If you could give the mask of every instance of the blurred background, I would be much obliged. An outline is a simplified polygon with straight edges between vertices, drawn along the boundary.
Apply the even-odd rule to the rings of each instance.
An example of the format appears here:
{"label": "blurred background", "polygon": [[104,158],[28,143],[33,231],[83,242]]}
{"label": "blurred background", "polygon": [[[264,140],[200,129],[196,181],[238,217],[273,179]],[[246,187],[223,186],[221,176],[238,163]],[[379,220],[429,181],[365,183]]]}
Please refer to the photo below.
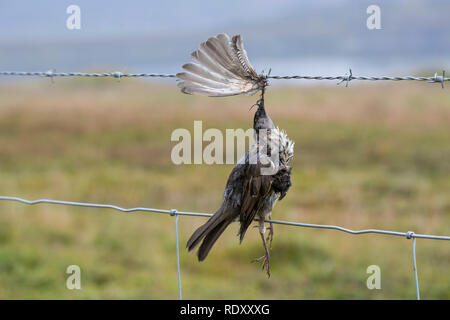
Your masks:
{"label": "blurred background", "polygon": [[[344,75],[350,67],[355,75],[432,75],[450,67],[450,38],[445,13],[450,11],[449,1],[228,1],[224,2],[182,1],[135,1],[129,4],[117,1],[48,1],[30,2],[4,0],[0,2],[0,70],[29,71],[104,71],[177,73],[199,43],[220,32],[243,35],[247,53],[258,72],[271,70],[275,75]],[[0,195],[116,204],[125,207],[138,206],[213,213],[220,205],[223,190],[232,165],[173,165],[170,159],[172,131],[180,127],[193,131],[193,120],[203,120],[203,128],[249,128],[254,114],[247,110],[258,98],[242,96],[219,99],[182,95],[173,81],[124,79],[56,78],[53,85],[49,79],[0,77]],[[292,187],[287,197],[275,206],[274,219],[343,226],[354,229],[371,228],[443,235],[450,235],[450,94],[438,84],[352,82],[348,88],[324,81],[273,81],[265,100],[274,123],[284,128],[296,144]],[[108,210],[0,202],[0,298],[39,299],[177,299],[177,285],[173,217],[149,213],[121,214]],[[335,231],[276,226],[270,280],[252,260],[264,253],[256,229],[239,246],[236,223],[227,230],[204,262],[198,263],[195,255],[181,250],[183,299],[415,299],[410,240],[374,235],[353,236]],[[417,240],[417,256],[422,299],[450,299],[450,247],[447,241]],[[82,290],[66,290],[66,267],[73,264],[81,266]],[[180,248],[204,218],[180,217]],[[66,29],[67,7],[73,3],[81,7],[81,30]],[[366,8],[373,3],[381,7],[381,30],[368,30]],[[381,290],[369,290],[366,285],[368,265],[381,267]]]}

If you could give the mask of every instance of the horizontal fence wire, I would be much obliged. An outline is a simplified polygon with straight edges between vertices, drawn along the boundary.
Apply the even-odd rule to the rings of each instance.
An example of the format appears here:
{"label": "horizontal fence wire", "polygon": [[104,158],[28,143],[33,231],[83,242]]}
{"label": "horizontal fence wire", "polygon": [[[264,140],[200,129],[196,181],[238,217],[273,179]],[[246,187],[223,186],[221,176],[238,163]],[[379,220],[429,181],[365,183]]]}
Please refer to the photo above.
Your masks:
{"label": "horizontal fence wire", "polygon": [[[183,211],[179,211],[176,209],[161,209],[141,207],[129,208],[124,208],[116,205],[78,202],[43,199],[35,200],[28,200],[18,197],[4,196],[0,196],[0,200],[20,202],[28,205],[43,204],[52,204],[73,206],[111,209],[127,213],[138,212],[151,212],[167,214],[176,217],[175,222],[176,251],[177,259],[178,286],[179,292],[179,298],[181,301],[181,274],[179,248],[178,229],[178,216],[192,216],[211,217],[213,214],[206,213]],[[412,253],[413,265],[416,293],[416,298],[420,300],[418,277],[416,258],[416,239],[450,240],[450,236],[433,235],[423,234],[417,234],[412,231],[404,232],[393,231],[373,229],[353,230],[333,225],[312,224],[286,221],[276,220],[264,220],[275,224],[310,228],[329,229],[336,230],[355,235],[366,234],[379,234],[404,237],[407,239],[413,239]]]}
{"label": "horizontal fence wire", "polygon": [[[180,211],[173,209],[161,209],[140,207],[130,208],[123,208],[115,205],[77,202],[44,199],[34,200],[28,200],[17,197],[0,196],[0,200],[6,200],[15,201],[31,205],[43,203],[64,205],[85,207],[104,208],[114,209],[115,210],[128,213],[141,211],[144,212],[151,212],[168,214],[173,215],[197,216],[206,217],[211,217],[213,214],[196,212]],[[294,222],[277,220],[266,220],[266,222],[271,222],[275,224],[312,228],[331,229],[341,231],[352,234],[367,234],[371,233],[405,237],[409,239],[413,238],[417,238],[439,240],[450,240],[450,236],[444,236],[421,234],[417,234],[411,231],[405,232],[390,231],[374,229],[354,230],[337,226],[331,225],[311,224]]]}
{"label": "horizontal fence wire", "polygon": [[[371,81],[425,81],[431,83],[440,83],[443,89],[445,81],[450,81],[450,78],[445,77],[445,70],[442,71],[442,75],[434,74],[436,75],[430,77],[418,76],[354,76],[350,68],[349,72],[344,75],[332,76],[319,76],[297,75],[266,75],[266,79],[283,80],[331,80],[335,81],[339,80],[338,84],[345,83],[348,87],[349,82],[354,80]],[[26,71],[0,71],[0,76],[31,76],[48,77],[52,79],[55,77],[113,77],[118,79],[131,77],[136,78],[142,77],[153,78],[177,78],[176,74],[141,73],[125,73],[118,71],[99,73],[69,72],[57,72],[54,70],[32,72]]]}
{"label": "horizontal fence wire", "polygon": [[4,71],[0,71],[0,76],[30,76],[51,77],[49,78],[58,77],[112,77],[116,78],[129,77],[150,77],[169,78],[173,78],[177,76],[174,74],[168,74],[146,73],[123,73],[119,71],[100,73],[95,73],[73,72],[57,72],[53,70],[42,72],[32,72]]}

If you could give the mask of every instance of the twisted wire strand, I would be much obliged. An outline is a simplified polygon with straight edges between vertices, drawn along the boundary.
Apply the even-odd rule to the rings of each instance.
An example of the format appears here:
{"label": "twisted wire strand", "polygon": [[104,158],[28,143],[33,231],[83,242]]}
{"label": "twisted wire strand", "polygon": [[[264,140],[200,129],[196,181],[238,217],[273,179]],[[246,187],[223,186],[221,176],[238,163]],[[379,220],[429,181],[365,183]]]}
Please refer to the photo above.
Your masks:
{"label": "twisted wire strand", "polygon": [[95,73],[73,72],[57,72],[50,70],[51,71],[39,72],[32,72],[24,71],[26,72],[16,71],[0,71],[0,75],[5,76],[29,76],[54,77],[112,77],[116,78],[129,77],[152,77],[169,78],[173,78],[177,76],[174,74],[168,74],[146,73],[123,73],[119,71],[100,73]]}
{"label": "twisted wire strand", "polygon": [[[350,69],[350,74],[338,76],[319,76],[297,75],[268,75],[263,77],[268,79],[281,80],[338,80],[341,82],[349,82],[353,80],[372,81],[426,81],[432,83],[441,83],[443,87],[443,83],[450,80],[450,78],[445,77],[445,71],[443,71],[441,76],[436,73],[433,77],[411,76],[353,76]],[[112,77],[120,79],[121,78],[132,77],[136,78],[143,77],[174,78],[176,78],[176,74],[143,73],[123,73],[119,71],[99,73],[73,72],[56,72],[55,70],[33,72],[25,71],[0,71],[0,76],[37,76],[54,78],[55,77]]]}
{"label": "twisted wire strand", "polygon": [[[442,80],[439,78],[434,77],[436,76],[430,77],[423,77],[405,76],[401,77],[397,76],[381,76],[377,77],[371,76],[351,76],[350,80],[357,80],[380,81],[400,81],[404,80],[415,81],[428,81],[433,82],[450,81],[450,78],[445,78]],[[342,80],[346,81],[348,78],[348,76],[301,76],[297,75],[285,76],[279,76],[276,75],[272,76],[267,76],[268,79],[288,80],[295,79],[318,80]]]}

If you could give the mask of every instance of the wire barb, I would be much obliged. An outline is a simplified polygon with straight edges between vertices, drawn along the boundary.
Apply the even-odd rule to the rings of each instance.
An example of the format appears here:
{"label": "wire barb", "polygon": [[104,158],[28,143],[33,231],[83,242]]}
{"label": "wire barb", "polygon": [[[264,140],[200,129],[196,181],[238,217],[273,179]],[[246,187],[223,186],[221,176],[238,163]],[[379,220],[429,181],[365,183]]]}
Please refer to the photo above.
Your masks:
{"label": "wire barb", "polygon": [[114,71],[116,72],[111,72],[111,76],[112,76],[118,79],[118,82],[120,82],[120,79],[123,75],[123,73],[119,71]]}
{"label": "wire barb", "polygon": [[444,82],[449,80],[445,78],[445,70],[442,71],[442,76],[438,76],[437,71],[434,76],[431,80],[427,81],[431,83],[435,83],[437,82],[441,83],[442,89],[444,89]]}
{"label": "wire barb", "polygon": [[346,87],[348,87],[349,82],[354,79],[353,78],[352,70],[353,69],[349,68],[349,73],[342,77],[342,79],[336,84],[338,85],[344,82],[345,80],[346,84]]}
{"label": "wire barb", "polygon": [[52,85],[54,82],[54,75],[56,71],[56,69],[51,69],[47,71],[46,71],[44,75],[46,77],[50,77]]}

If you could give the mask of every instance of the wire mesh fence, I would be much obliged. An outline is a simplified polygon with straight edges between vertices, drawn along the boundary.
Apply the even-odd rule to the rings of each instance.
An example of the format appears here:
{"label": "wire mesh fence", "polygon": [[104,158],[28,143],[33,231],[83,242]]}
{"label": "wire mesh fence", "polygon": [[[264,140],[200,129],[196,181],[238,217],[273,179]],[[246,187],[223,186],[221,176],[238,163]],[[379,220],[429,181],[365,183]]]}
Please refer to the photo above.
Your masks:
{"label": "wire mesh fence", "polygon": [[[52,200],[46,199],[32,200],[32,201],[17,197],[4,196],[0,196],[0,200],[18,202],[29,205],[42,204],[50,204],[85,207],[111,209],[126,213],[139,212],[149,212],[167,214],[175,217],[175,230],[176,252],[178,287],[178,294],[180,301],[182,298],[180,256],[179,241],[178,220],[179,216],[193,216],[210,217],[212,214],[196,212],[182,211],[175,209],[163,209],[139,207],[131,208],[124,208],[116,205],[108,204],[89,203],[68,201]],[[418,275],[416,259],[416,239],[421,238],[421,239],[444,240],[450,241],[450,236],[433,235],[425,234],[417,234],[412,231],[403,232],[384,230],[373,229],[355,230],[333,225],[328,225],[314,224],[277,220],[265,220],[274,224],[291,226],[335,230],[354,235],[369,234],[379,234],[391,236],[403,237],[413,240],[412,249],[412,254],[414,277],[416,292],[416,297],[419,301],[420,297]]]}

